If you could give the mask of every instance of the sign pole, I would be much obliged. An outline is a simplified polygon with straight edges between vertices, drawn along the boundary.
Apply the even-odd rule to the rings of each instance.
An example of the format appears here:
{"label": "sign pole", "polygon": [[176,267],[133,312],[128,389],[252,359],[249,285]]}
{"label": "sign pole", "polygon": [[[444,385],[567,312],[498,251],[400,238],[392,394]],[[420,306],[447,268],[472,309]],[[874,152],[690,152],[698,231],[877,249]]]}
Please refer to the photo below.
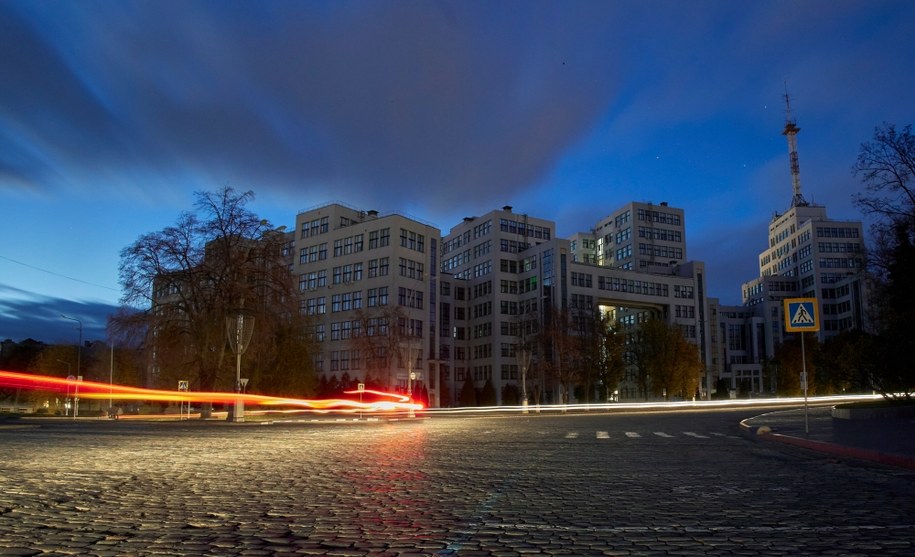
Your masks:
{"label": "sign pole", "polygon": [[799,332],[801,336],[802,370],[801,375],[801,386],[803,390],[804,398],[805,433],[809,434],[808,385],[808,376],[806,367],[805,336],[806,331],[819,331],[820,327],[818,311],[818,303],[816,298],[790,298],[784,300],[785,332]]}
{"label": "sign pole", "polygon": [[804,396],[805,434],[809,434],[808,403],[808,386],[806,366],[805,345],[805,333],[801,331],[802,365],[802,374],[801,379]]}

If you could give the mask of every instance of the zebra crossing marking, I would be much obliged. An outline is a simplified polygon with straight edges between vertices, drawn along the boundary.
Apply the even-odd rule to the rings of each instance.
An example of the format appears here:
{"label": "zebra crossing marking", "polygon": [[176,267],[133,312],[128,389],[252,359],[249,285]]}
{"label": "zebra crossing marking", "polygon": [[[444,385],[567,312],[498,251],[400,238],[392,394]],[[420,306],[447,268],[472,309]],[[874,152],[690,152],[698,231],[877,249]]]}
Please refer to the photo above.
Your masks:
{"label": "zebra crossing marking", "polygon": [[718,432],[711,432],[711,435],[722,438],[733,439],[743,439],[739,436]]}
{"label": "zebra crossing marking", "polygon": [[[703,434],[692,431],[684,431],[679,434],[697,439],[710,439],[711,437],[731,439],[742,439],[741,437],[721,432],[707,432],[707,434]],[[652,435],[665,439],[672,439],[676,438],[678,434],[672,434],[662,431],[653,431]],[[596,439],[606,440],[611,438],[610,431],[604,430],[596,430],[595,435]],[[643,434],[635,431],[624,431],[626,438],[633,439],[643,438]],[[577,439],[581,436],[579,431],[569,431],[564,434],[564,439]]]}

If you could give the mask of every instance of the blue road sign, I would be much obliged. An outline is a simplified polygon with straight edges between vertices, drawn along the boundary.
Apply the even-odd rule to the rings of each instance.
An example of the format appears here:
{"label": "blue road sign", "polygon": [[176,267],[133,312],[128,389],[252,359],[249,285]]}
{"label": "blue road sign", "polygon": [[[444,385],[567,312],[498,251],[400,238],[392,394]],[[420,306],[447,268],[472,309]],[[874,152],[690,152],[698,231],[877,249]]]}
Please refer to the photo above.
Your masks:
{"label": "blue road sign", "polygon": [[787,332],[819,331],[820,327],[818,317],[817,302],[815,298],[793,298],[784,300],[785,328]]}

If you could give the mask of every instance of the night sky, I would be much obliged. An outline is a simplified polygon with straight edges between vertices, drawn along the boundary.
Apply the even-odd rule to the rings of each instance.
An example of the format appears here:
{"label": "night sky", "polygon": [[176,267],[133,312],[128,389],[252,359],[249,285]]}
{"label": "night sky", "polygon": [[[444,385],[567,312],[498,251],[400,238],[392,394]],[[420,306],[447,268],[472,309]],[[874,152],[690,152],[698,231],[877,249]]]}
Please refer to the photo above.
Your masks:
{"label": "night sky", "polygon": [[555,220],[561,237],[584,231],[627,201],[667,202],[686,211],[688,258],[706,261],[710,295],[738,304],[741,284],[758,275],[757,254],[765,248],[768,220],[789,207],[792,191],[784,128],[786,88],[801,132],[798,137],[802,192],[808,201],[826,205],[833,219],[863,220],[851,197],[862,188],[850,171],[860,147],[884,121],[901,126],[915,123],[915,2],[907,1],[400,1],[29,1],[2,0],[0,16],[0,338],[74,342],[76,323],[60,318],[61,312],[82,319],[86,339],[104,339],[104,319],[119,302],[118,252],[145,233],[161,230],[193,207],[193,192],[231,187],[257,194],[249,208],[276,225],[293,226],[298,211],[336,200],[361,209],[407,214],[433,224],[446,233],[463,218],[511,204],[516,212]]}

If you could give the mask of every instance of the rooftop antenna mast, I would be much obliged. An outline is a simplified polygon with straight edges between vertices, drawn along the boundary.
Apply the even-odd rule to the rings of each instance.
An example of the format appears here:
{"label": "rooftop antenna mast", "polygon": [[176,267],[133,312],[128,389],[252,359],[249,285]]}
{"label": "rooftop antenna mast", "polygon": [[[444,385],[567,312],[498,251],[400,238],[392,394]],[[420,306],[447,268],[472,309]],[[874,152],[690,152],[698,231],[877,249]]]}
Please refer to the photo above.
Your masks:
{"label": "rooftop antenna mast", "polygon": [[808,205],[801,192],[800,184],[799,167],[797,147],[797,134],[800,130],[791,114],[790,99],[786,85],[786,91],[784,96],[786,104],[786,123],[782,133],[787,137],[789,152],[790,166],[792,178],[793,194],[791,207],[804,206]]}

